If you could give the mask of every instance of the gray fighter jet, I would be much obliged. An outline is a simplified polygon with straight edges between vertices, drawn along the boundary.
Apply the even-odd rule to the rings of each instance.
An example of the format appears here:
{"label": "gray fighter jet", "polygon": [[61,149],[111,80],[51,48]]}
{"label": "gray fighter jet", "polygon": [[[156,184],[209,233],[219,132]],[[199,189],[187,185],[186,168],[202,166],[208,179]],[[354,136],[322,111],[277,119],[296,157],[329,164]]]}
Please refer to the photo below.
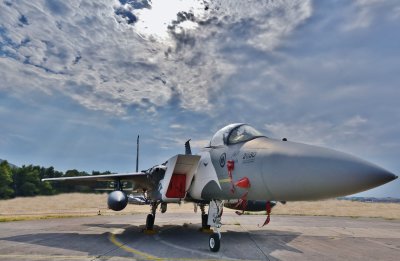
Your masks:
{"label": "gray fighter jet", "polygon": [[[209,249],[214,252],[219,250],[221,235],[219,231],[223,206],[236,209],[238,214],[248,211],[266,211],[267,217],[264,225],[269,222],[271,209],[278,202],[325,199],[353,194],[373,188],[394,180],[397,176],[378,166],[348,154],[324,148],[283,140],[269,138],[247,124],[238,123],[229,125],[216,132],[208,146],[201,151],[199,155],[191,155],[189,140],[186,144],[186,154],[173,156],[164,163],[141,172],[92,176],[43,179],[43,181],[72,181],[76,182],[113,181],[116,189],[108,195],[108,205],[110,209],[117,211],[124,209],[128,203],[150,205],[151,211],[146,220],[146,231],[152,231],[157,209],[159,205],[162,213],[166,212],[168,203],[192,202],[201,209],[202,221],[202,228],[206,230],[211,226],[217,231],[209,236]],[[123,186],[125,180],[133,183],[132,189],[136,196],[129,196]],[[208,205],[208,215],[204,208]]]}

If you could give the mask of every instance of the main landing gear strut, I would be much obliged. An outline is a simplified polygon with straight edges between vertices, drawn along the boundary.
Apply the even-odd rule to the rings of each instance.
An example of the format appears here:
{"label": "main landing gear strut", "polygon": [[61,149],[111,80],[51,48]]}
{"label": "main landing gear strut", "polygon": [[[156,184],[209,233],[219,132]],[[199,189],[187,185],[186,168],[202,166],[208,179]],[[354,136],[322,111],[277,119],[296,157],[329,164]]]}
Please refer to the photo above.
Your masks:
{"label": "main landing gear strut", "polygon": [[210,229],[210,225],[208,225],[208,214],[206,214],[205,209],[205,205],[203,204],[199,204],[201,212],[201,216],[202,224],[201,231],[203,232],[207,232],[211,231]]}
{"label": "main landing gear strut", "polygon": [[147,215],[146,221],[146,225],[145,232],[154,232],[154,224],[156,213],[156,211],[159,204],[161,213],[165,213],[167,210],[167,203],[165,202],[151,202],[150,207],[151,205],[151,213]]}
{"label": "main landing gear strut", "polygon": [[[221,221],[221,217],[223,212],[223,206],[224,202],[221,200],[212,200],[209,205],[208,214],[205,213],[205,204],[200,204],[201,213],[202,219],[202,230],[209,230],[212,225],[217,232],[210,235],[209,240],[209,246],[210,250],[214,252],[218,252],[220,248],[220,242],[221,236],[220,229],[222,225]],[[151,202],[151,213],[147,215],[145,233],[154,233],[154,224],[156,212],[159,202]],[[166,204],[163,206],[162,204],[162,212],[165,212],[166,208]]]}
{"label": "main landing gear strut", "polygon": [[146,227],[145,231],[150,232],[150,231],[154,231],[154,224],[156,212],[158,204],[157,202],[152,202],[151,205],[151,214],[148,214],[146,220]]}

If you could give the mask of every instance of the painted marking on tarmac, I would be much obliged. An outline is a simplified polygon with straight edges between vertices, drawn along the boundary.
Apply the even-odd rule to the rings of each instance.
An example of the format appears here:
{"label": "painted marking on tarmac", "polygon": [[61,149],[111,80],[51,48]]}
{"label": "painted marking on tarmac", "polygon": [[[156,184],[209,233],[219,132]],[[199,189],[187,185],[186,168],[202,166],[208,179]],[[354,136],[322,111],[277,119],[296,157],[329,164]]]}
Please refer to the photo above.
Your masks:
{"label": "painted marking on tarmac", "polygon": [[[217,259],[215,260],[237,260],[239,259],[234,259],[221,255],[213,254],[195,250],[190,248],[188,248],[168,242],[162,239],[160,236],[162,233],[163,232],[177,228],[177,226],[173,227],[172,227],[160,230],[160,232],[159,234],[154,236],[157,241],[166,245],[177,249],[194,253],[201,255],[206,255],[212,257]],[[195,259],[190,259],[193,260]]]}
{"label": "painted marking on tarmac", "polygon": [[[127,226],[122,229],[115,230],[110,233],[109,239],[114,245],[123,250],[133,254],[145,260],[152,260],[163,261],[167,260],[180,261],[185,261],[202,260],[206,261],[235,260],[239,260],[230,258],[220,255],[215,255],[182,247],[165,241],[160,238],[157,234],[152,236],[158,241],[169,246],[171,246],[178,249],[197,253],[198,254],[211,256],[216,259],[210,259],[188,258],[176,258],[158,257],[138,250],[118,240],[117,235],[121,233],[121,230],[126,229],[131,226]],[[167,228],[162,231],[168,230]],[[168,228],[171,229],[173,228]]]}
{"label": "painted marking on tarmac", "polygon": [[109,239],[114,245],[125,251],[136,255],[142,258],[149,260],[161,260],[160,258],[149,254],[138,250],[128,246],[125,244],[119,241],[116,237],[116,233],[112,232],[110,233]]}
{"label": "painted marking on tarmac", "polygon": [[219,179],[219,182],[222,183],[229,183],[232,181],[228,178],[226,179]]}
{"label": "painted marking on tarmac", "polygon": [[[50,256],[42,255],[36,255],[28,254],[24,255],[18,254],[20,255],[6,254],[0,254],[0,259],[10,260],[14,259],[29,260],[34,260],[38,259],[42,260],[46,259],[53,260],[57,259],[64,260],[92,260],[97,258],[97,256],[76,256],[56,255],[48,255]],[[112,257],[103,256],[106,258],[110,258]]]}

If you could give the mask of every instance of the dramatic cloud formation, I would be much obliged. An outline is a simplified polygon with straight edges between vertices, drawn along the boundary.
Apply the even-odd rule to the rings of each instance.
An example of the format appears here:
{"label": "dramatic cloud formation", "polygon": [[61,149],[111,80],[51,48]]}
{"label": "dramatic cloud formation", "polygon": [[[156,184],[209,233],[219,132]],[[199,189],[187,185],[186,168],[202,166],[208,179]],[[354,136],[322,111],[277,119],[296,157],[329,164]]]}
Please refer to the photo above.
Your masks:
{"label": "dramatic cloud formation", "polygon": [[[0,157],[18,164],[34,163],[64,168],[72,168],[126,171],[133,168],[135,134],[142,133],[144,166],[149,166],[183,150],[183,142],[191,137],[196,148],[203,146],[216,130],[230,122],[248,122],[272,137],[285,137],[294,140],[331,147],[361,156],[398,173],[400,169],[397,157],[400,151],[400,109],[398,105],[400,74],[400,38],[398,34],[400,21],[400,2],[393,0],[364,0],[341,2],[267,0],[263,1],[185,0],[137,0],[59,1],[55,0],[19,1],[2,0],[0,6]],[[388,191],[399,190],[399,182]]]}
{"label": "dramatic cloud formation", "polygon": [[310,2],[290,1],[290,4],[269,2],[253,4],[240,1],[232,1],[227,4],[222,1],[152,1],[100,1],[90,2],[77,0],[65,2],[49,0],[21,3],[6,2],[0,12],[2,19],[1,35],[3,43],[2,52],[6,57],[0,60],[2,67],[1,76],[5,83],[1,88],[10,88],[42,90],[49,93],[58,91],[73,98],[86,107],[116,114],[125,114],[129,105],[143,106],[147,109],[163,106],[176,96],[182,108],[197,111],[207,111],[213,106],[209,101],[209,90],[218,91],[223,81],[238,69],[229,60],[224,51],[227,48],[255,48],[265,51],[270,51],[277,46],[284,36],[288,34],[311,14]]}

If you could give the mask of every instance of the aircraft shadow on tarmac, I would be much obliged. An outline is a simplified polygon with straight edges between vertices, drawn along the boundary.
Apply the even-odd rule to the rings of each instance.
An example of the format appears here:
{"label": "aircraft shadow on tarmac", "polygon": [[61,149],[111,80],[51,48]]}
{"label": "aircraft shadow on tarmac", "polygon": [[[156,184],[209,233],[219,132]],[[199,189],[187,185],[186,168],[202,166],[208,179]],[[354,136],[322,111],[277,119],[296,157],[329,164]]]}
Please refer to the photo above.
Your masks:
{"label": "aircraft shadow on tarmac", "polygon": [[[116,240],[125,246],[140,252],[154,256],[164,258],[194,258],[198,259],[209,258],[214,255],[209,251],[207,241],[209,234],[200,232],[198,224],[184,224],[183,226],[169,225],[155,226],[156,234],[152,235],[147,235],[143,233],[144,226],[136,226],[128,224],[86,224],[83,226],[98,228],[109,229],[110,232],[98,231],[94,230],[89,233],[86,229],[79,233],[48,233],[28,234],[4,238],[0,239],[9,241],[62,249],[66,250],[86,252],[90,256],[118,256],[123,257],[135,255],[134,253],[121,249],[114,243],[110,239],[113,231],[120,230],[115,235]],[[269,254],[275,251],[286,251],[298,253],[303,253],[295,248],[288,245],[301,234],[288,231],[276,231],[265,229],[244,231],[239,225],[236,230],[227,230],[223,232],[221,241],[223,242],[219,255],[223,258],[248,259],[258,260],[263,259],[267,259],[271,260],[276,259]]]}

